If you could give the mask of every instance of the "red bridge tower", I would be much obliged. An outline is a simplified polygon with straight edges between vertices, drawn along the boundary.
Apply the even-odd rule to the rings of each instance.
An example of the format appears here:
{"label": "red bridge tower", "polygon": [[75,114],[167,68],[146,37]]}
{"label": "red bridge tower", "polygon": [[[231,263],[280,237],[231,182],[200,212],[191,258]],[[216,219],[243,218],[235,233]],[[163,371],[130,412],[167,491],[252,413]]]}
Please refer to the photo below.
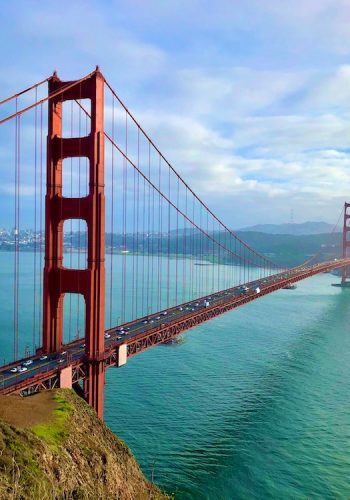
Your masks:
{"label": "red bridge tower", "polygon": [[[85,300],[85,350],[89,371],[84,386],[85,398],[102,419],[103,413],[104,389],[104,365],[105,295],[105,206],[104,183],[104,79],[97,67],[95,72],[87,78],[79,82],[62,82],[55,73],[49,83],[49,93],[63,91],[48,101],[47,177],[45,235],[45,252],[43,314],[43,349],[45,353],[61,352],[63,343],[63,301],[65,293],[81,293]],[[63,224],[66,219],[83,219],[87,222],[88,244],[88,257],[86,270],[63,268]],[[89,191],[87,196],[79,198],[62,197],[62,169],[63,159],[72,157],[87,157],[89,161]],[[91,103],[91,133],[85,137],[67,138],[62,137],[62,114],[64,101],[90,99]]]}

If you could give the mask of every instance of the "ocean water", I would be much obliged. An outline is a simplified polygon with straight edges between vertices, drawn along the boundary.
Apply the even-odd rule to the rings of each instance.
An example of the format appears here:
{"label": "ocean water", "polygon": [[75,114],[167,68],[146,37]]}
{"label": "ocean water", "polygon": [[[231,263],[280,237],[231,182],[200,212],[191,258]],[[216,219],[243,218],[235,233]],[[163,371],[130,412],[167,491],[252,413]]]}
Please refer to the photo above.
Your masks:
{"label": "ocean water", "polygon": [[323,274],[299,283],[297,290],[283,290],[220,317],[185,334],[183,343],[173,346],[159,346],[129,360],[125,367],[107,371],[105,419],[110,428],[128,443],[146,475],[178,499],[347,499],[350,495],[350,291],[330,286],[337,278]]}
{"label": "ocean water", "polygon": [[[217,318],[184,334],[182,342],[176,345],[156,347],[131,359],[123,368],[112,368],[107,371],[105,395],[105,419],[110,428],[130,446],[145,474],[177,499],[345,499],[350,497],[350,291],[330,286],[339,279],[326,273],[301,282],[296,290],[282,290]],[[13,255],[0,252],[0,358],[10,359],[12,350],[13,308]],[[20,270],[21,274],[19,331],[19,350],[39,339],[37,330],[39,321],[33,314],[32,254],[21,254]],[[76,335],[80,319],[71,320],[66,313],[65,337]],[[120,294],[117,289],[112,306],[113,322],[119,313]],[[204,267],[194,266],[193,273],[209,272]],[[128,311],[132,310],[132,294],[126,297]],[[120,256],[115,256],[115,269],[120,268]],[[77,304],[73,302],[71,309],[77,316]],[[38,284],[36,302],[40,301],[40,289]],[[117,274],[116,287],[120,280]]]}

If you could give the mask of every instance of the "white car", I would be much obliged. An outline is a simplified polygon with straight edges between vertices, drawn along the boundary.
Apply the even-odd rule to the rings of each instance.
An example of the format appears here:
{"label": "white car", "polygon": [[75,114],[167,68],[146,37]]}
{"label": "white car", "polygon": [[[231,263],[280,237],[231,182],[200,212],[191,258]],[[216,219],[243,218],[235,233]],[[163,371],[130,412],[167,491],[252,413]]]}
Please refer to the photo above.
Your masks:
{"label": "white car", "polygon": [[105,332],[104,337],[106,339],[108,339],[112,336],[110,334],[106,333]]}
{"label": "white car", "polygon": [[23,366],[29,366],[34,363],[33,362],[32,360],[31,360],[27,360],[23,362]]}
{"label": "white car", "polygon": [[49,359],[48,358],[48,356],[47,355],[43,355],[39,358],[41,362],[42,361]]}
{"label": "white car", "polygon": [[28,368],[24,366],[22,366],[18,368],[18,372],[24,372],[28,370]]}
{"label": "white car", "polygon": [[13,373],[16,373],[18,371],[18,367],[14,367],[9,370]]}

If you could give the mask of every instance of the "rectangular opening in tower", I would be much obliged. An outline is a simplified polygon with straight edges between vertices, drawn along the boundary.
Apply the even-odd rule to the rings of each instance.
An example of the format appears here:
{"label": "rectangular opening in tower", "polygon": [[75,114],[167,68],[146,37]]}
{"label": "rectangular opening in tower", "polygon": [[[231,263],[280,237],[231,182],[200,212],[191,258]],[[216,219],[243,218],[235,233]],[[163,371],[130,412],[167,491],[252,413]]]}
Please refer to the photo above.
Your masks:
{"label": "rectangular opening in tower", "polygon": [[76,100],[68,100],[63,102],[62,107],[62,138],[83,137],[89,135],[91,130],[91,99],[78,99]]}
{"label": "rectangular opening in tower", "polygon": [[64,238],[63,249],[64,247],[63,257],[63,267],[70,269],[87,269],[87,254],[88,234],[86,221],[81,219],[68,219],[64,221],[63,230]]}
{"label": "rectangular opening in tower", "polygon": [[86,157],[75,157],[73,158],[66,158],[63,160],[62,171],[62,196],[68,198],[78,198],[87,196],[89,192],[89,159]]}
{"label": "rectangular opening in tower", "polygon": [[[66,344],[78,339],[83,339],[85,335],[85,318],[86,314],[85,307],[85,300],[83,295],[74,293],[66,293],[64,297],[63,314],[63,343]],[[83,350],[83,340],[80,348]]]}

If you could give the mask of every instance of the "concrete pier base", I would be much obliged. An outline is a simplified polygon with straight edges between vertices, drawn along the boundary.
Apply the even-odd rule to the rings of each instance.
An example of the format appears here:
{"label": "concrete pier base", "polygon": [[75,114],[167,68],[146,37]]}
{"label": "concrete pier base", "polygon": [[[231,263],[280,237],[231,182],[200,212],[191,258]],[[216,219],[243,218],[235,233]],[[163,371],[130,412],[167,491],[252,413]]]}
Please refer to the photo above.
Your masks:
{"label": "concrete pier base", "polygon": [[118,357],[117,366],[119,367],[126,364],[127,360],[127,344],[123,344],[119,346],[118,351]]}
{"label": "concrete pier base", "polygon": [[72,366],[67,366],[69,367],[63,368],[60,372],[60,388],[72,388]]}

